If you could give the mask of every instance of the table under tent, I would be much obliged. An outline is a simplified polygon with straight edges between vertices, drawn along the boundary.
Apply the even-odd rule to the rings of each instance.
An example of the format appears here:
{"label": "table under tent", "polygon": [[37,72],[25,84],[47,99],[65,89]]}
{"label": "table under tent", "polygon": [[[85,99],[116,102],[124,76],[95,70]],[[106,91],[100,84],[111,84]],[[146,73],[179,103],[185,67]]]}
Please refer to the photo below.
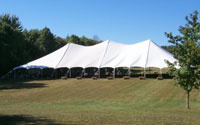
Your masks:
{"label": "table under tent", "polygon": [[163,74],[167,74],[166,68],[168,67],[166,61],[172,62],[177,61],[173,57],[173,55],[162,48],[150,40],[147,40],[139,43],[128,45],[115,42],[107,40],[107,41],[102,42],[92,46],[84,46],[71,43],[67,44],[61,48],[45,56],[35,60],[28,63],[14,68],[13,71],[14,77],[23,76],[27,78],[59,78],[63,77],[70,78],[105,78],[109,77],[112,78],[120,78],[125,76],[128,77],[141,77],[145,78],[149,76],[158,76]]}

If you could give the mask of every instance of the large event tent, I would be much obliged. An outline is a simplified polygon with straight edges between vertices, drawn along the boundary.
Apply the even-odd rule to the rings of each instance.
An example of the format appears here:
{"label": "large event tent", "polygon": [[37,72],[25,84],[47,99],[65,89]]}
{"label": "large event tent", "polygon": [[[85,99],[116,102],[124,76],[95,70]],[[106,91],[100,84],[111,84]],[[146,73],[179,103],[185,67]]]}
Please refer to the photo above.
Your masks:
{"label": "large event tent", "polygon": [[131,68],[129,67],[143,67],[144,69],[148,67],[156,67],[161,69],[167,67],[165,60],[172,62],[176,61],[175,60],[172,54],[163,49],[150,40],[148,40],[138,43],[130,45],[122,44],[108,40],[92,46],[84,46],[71,43],[67,44],[63,47],[45,56],[33,61],[29,62],[28,63],[14,68],[14,69],[23,68],[28,68],[26,69],[33,68],[55,68],[55,69],[59,68],[63,68],[65,67],[70,69],[71,68],[77,67],[86,68],[92,67],[101,68],[108,67],[112,68],[125,67]]}

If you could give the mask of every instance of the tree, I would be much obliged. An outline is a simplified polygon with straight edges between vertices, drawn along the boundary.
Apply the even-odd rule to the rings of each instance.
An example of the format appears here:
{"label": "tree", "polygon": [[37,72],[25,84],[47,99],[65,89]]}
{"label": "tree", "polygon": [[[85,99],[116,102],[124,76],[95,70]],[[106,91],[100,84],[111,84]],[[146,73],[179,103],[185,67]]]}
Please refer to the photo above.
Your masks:
{"label": "tree", "polygon": [[83,45],[79,42],[80,40],[81,39],[77,36],[72,34],[69,38],[69,35],[66,39],[67,43],[73,43]]}
{"label": "tree", "polygon": [[[173,36],[172,33],[165,33],[168,38],[169,38],[169,42],[173,44],[175,46],[174,49],[174,57],[177,61],[173,63],[167,62],[169,66],[170,71],[170,75],[174,75],[175,85],[176,85],[182,88],[186,91],[186,108],[189,109],[190,107],[189,103],[190,93],[193,89],[199,89],[200,83],[200,76],[199,72],[198,67],[200,64],[200,22],[198,22],[198,13],[199,12],[195,11],[194,12],[185,18],[187,22],[184,26],[180,26],[179,29],[180,35]],[[180,68],[175,68],[178,64]]]}
{"label": "tree", "polygon": [[57,44],[56,49],[58,49],[62,47],[68,43],[62,38],[58,36],[54,38],[56,39],[55,40]]}
{"label": "tree", "polygon": [[97,41],[90,39],[84,36],[83,35],[80,39],[80,43],[83,45],[88,46],[97,44]]}
{"label": "tree", "polygon": [[41,56],[44,52],[43,48],[42,50],[41,47],[42,46],[41,43],[35,41],[37,41],[37,40],[40,36],[40,31],[36,29],[32,29],[29,31],[25,29],[23,33],[25,37],[25,38],[27,41],[27,49],[28,47],[27,52],[29,55],[29,61],[36,59],[40,57],[41,57]]}
{"label": "tree", "polygon": [[79,37],[75,35],[70,35],[72,36],[69,36],[65,39],[66,43],[75,43],[76,44],[88,46],[97,44],[98,42],[94,40],[88,38],[84,36],[83,36],[79,38]]}
{"label": "tree", "polygon": [[54,51],[57,45],[53,34],[51,32],[49,28],[46,27],[44,28],[40,31],[40,36],[37,40],[36,42],[41,44],[41,47],[44,51],[45,52],[44,55],[47,54],[48,54]]}
{"label": "tree", "polygon": [[57,44],[55,37],[51,32],[49,28],[46,27],[41,30],[36,29],[32,29],[29,31],[25,29],[24,32],[23,31],[25,37],[28,42],[27,48],[28,47],[29,49],[27,51],[29,54],[31,58],[30,58],[31,60],[36,59],[47,54],[52,52],[56,50],[58,46],[58,42]]}
{"label": "tree", "polygon": [[0,60],[1,58],[0,65],[0,75],[2,75],[6,73],[14,67],[22,64],[26,62],[27,61],[28,53],[26,53],[26,48],[27,42],[22,32],[22,29],[23,31],[20,21],[19,23],[19,18],[13,15],[13,16],[8,15],[10,14],[0,15]]}
{"label": "tree", "polygon": [[160,46],[169,52],[173,54],[174,54],[174,46],[170,45],[171,46]]}

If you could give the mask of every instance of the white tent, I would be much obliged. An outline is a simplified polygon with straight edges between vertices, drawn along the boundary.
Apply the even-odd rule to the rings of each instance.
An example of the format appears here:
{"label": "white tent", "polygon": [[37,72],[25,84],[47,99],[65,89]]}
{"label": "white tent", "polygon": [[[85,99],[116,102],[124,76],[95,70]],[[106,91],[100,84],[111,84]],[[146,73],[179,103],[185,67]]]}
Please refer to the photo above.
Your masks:
{"label": "white tent", "polygon": [[84,46],[71,43],[70,43],[59,49],[45,56],[33,61],[23,65],[14,68],[14,69],[23,68],[28,68],[26,69],[33,68],[47,68],[45,67],[52,68],[60,68],[64,67],[69,68],[80,67],[84,68],[93,67],[99,68],[108,67],[114,68],[121,67],[141,67],[145,68],[150,67],[156,67],[161,69],[167,67],[165,60],[172,62],[176,61],[175,60],[172,54],[163,49],[150,40],[147,40],[136,44],[128,45],[122,44],[108,40],[101,43],[91,46]]}

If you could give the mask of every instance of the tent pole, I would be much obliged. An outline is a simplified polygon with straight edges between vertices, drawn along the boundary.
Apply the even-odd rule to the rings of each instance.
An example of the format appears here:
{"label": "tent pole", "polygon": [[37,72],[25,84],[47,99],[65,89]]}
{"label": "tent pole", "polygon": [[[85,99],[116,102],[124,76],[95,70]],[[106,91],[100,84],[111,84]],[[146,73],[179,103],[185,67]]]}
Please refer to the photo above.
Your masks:
{"label": "tent pole", "polygon": [[130,66],[128,69],[128,75],[130,78]]}
{"label": "tent pole", "polygon": [[85,79],[85,68],[83,68],[83,74],[82,74],[84,77]]}
{"label": "tent pole", "polygon": [[71,68],[69,68],[69,76],[71,79]]}
{"label": "tent pole", "polygon": [[41,79],[43,79],[43,69],[41,69]]}
{"label": "tent pole", "polygon": [[162,78],[162,69],[160,67],[160,74]]}
{"label": "tent pole", "polygon": [[98,69],[99,71],[99,73],[98,74],[100,79],[100,68]]}
{"label": "tent pole", "polygon": [[115,78],[115,68],[113,68],[113,78]]}
{"label": "tent pole", "polygon": [[57,71],[58,70],[54,69],[55,73],[55,77],[57,80]]}
{"label": "tent pole", "polygon": [[146,78],[146,68],[144,68],[144,78]]}
{"label": "tent pole", "polygon": [[149,67],[149,75],[150,73],[151,67]]}

